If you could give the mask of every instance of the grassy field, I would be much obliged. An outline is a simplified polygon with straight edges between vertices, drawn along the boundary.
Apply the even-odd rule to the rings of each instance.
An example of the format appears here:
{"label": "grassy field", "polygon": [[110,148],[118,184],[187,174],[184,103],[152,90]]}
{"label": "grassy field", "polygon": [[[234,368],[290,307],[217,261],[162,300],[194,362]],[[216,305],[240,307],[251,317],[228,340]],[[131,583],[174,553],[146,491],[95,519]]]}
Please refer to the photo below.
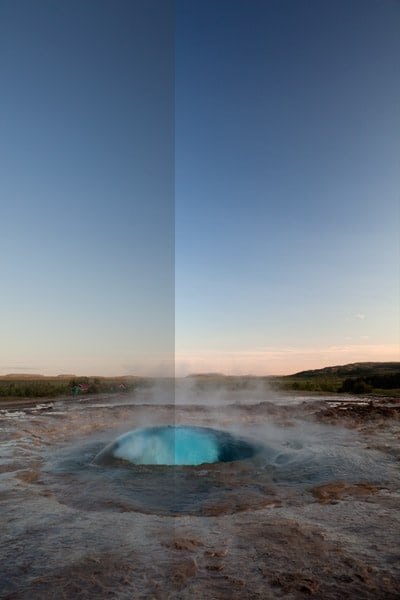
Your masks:
{"label": "grassy field", "polygon": [[[218,373],[202,374],[191,375],[191,385],[200,390],[250,390],[259,389],[294,392],[335,393],[344,393],[400,397],[400,363],[358,363],[354,364],[329,367],[322,369],[301,372],[293,375],[279,377],[227,376]],[[115,393],[131,392],[138,388],[151,385],[152,380],[148,378],[134,377],[78,377],[71,375],[63,375],[55,377],[49,377],[38,375],[0,375],[0,401],[16,398],[53,398],[65,396],[76,396],[88,394]]]}
{"label": "grassy field", "polygon": [[396,362],[389,363],[357,363],[346,365],[327,367],[323,369],[305,371],[289,376],[274,379],[273,384],[280,389],[285,390],[332,393],[369,394],[373,395],[400,396],[400,363]]}
{"label": "grassy field", "polygon": [[191,376],[195,387],[202,390],[213,389],[242,390],[258,388],[272,389],[276,391],[318,393],[331,394],[344,393],[400,397],[400,363],[357,363],[345,365],[329,367],[322,369],[300,372],[292,375],[276,377],[268,376],[264,377],[242,376],[227,376],[218,373],[202,374],[195,374]]}
{"label": "grassy field", "polygon": [[75,396],[87,394],[114,393],[130,392],[149,383],[145,378],[133,377],[119,377],[115,378],[95,377],[56,377],[7,375],[0,378],[0,400],[14,398],[54,398],[64,396]]}

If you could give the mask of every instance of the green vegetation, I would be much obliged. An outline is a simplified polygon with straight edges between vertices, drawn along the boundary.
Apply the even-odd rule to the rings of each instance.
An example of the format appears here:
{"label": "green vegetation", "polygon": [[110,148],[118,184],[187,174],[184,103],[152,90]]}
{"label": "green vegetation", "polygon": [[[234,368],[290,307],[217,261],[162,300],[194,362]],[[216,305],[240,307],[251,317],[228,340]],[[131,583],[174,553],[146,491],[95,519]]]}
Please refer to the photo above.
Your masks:
{"label": "green vegetation", "polygon": [[368,362],[329,367],[322,369],[299,372],[293,375],[274,379],[275,387],[283,390],[304,391],[311,392],[365,394],[380,395],[400,396],[400,363],[396,362],[386,363],[374,363]]}
{"label": "green vegetation", "polygon": [[236,391],[241,390],[246,391],[250,391],[261,386],[269,387],[270,377],[260,377],[248,375],[240,376],[229,376],[217,373],[207,373],[203,374],[191,374],[186,378],[191,380],[191,385],[194,391],[204,392],[208,390],[213,391],[219,390]]}
{"label": "green vegetation", "polygon": [[0,380],[0,397],[30,397],[28,398],[54,397],[64,395],[71,393],[71,389],[67,381],[53,381],[43,380],[45,381],[34,379],[36,380],[6,380]]}
{"label": "green vegetation", "polygon": [[338,378],[329,378],[325,377],[317,378],[298,378],[295,376],[286,376],[288,377],[274,378],[272,382],[274,388],[287,391],[294,391],[334,393],[338,392],[342,382],[342,380]]}
{"label": "green vegetation", "polygon": [[95,377],[77,377],[71,376],[65,377],[56,377],[7,375],[0,378],[0,402],[2,398],[53,398],[61,396],[65,396],[91,394],[131,392],[138,387],[142,387],[149,384],[147,379],[135,377],[119,377],[115,378]]}
{"label": "green vegetation", "polygon": [[382,390],[391,390],[400,388],[400,372],[398,373],[393,373],[382,375],[372,375],[354,378],[346,378],[343,382],[340,391],[352,393],[367,393],[377,389]]}
{"label": "green vegetation", "polygon": [[328,367],[321,369],[303,371],[292,375],[279,377],[229,376],[217,373],[195,374],[190,376],[193,382],[195,391],[215,390],[217,389],[250,391],[264,385],[266,390],[271,387],[277,391],[289,391],[315,393],[336,393],[367,394],[400,396],[400,362],[381,363],[367,362]]}
{"label": "green vegetation", "polygon": [[[383,395],[400,397],[400,362],[396,363],[360,363],[329,367],[322,369],[299,372],[293,375],[280,377],[228,376],[217,373],[190,375],[191,387],[194,392],[215,391],[215,390],[252,392],[256,389],[272,389],[286,391],[324,393],[341,393]],[[47,377],[39,375],[0,375],[0,399],[21,398],[49,398],[86,395],[84,394],[118,393],[132,392],[139,387],[146,387],[152,385],[152,380],[148,378],[130,377],[77,377],[73,375],[63,375],[56,377]]]}

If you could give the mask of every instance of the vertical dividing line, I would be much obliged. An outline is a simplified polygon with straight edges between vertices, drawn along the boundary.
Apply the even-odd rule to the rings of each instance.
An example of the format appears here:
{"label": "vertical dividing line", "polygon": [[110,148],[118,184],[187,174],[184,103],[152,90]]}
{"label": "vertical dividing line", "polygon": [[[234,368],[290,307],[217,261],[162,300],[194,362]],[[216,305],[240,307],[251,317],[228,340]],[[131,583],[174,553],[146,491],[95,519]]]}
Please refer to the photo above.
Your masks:
{"label": "vertical dividing line", "polygon": [[[172,0],[172,46],[171,50],[172,56],[171,84],[172,104],[172,133],[171,137],[172,153],[172,179],[173,217],[172,229],[173,243],[171,244],[172,256],[173,294],[173,358],[172,371],[173,393],[173,407],[174,445],[174,461],[176,458],[176,433],[175,429],[177,420],[176,417],[176,0]],[[176,507],[178,491],[176,469],[174,468],[173,474],[174,480],[173,484],[174,496],[174,507]],[[176,532],[174,526],[174,538],[176,538]]]}

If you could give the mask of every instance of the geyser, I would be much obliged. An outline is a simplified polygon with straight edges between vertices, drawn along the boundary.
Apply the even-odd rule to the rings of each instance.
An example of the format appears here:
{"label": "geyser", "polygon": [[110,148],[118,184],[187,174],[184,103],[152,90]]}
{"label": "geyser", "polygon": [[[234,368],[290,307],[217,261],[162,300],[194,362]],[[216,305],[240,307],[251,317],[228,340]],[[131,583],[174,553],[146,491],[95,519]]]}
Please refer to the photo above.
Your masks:
{"label": "geyser", "polygon": [[133,430],[119,437],[100,452],[93,461],[97,464],[110,464],[120,461],[126,461],[133,464],[154,465],[198,465],[207,463],[228,462],[250,458],[258,451],[258,447],[247,441],[226,432],[204,427],[184,426],[158,426]]}

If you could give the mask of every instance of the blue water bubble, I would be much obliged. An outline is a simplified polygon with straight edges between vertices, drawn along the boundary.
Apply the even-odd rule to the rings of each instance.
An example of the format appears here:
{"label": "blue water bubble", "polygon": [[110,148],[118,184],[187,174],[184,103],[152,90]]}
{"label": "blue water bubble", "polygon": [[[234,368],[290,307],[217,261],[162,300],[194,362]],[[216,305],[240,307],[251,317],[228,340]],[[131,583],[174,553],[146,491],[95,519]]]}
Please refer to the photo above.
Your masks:
{"label": "blue water bubble", "polygon": [[151,465],[196,465],[219,462],[226,462],[248,458],[254,455],[256,449],[247,441],[237,438],[230,433],[203,427],[179,426],[164,426],[139,429],[128,432],[118,438],[97,455],[94,462],[98,464],[111,463],[114,459],[126,461],[134,464]]}

